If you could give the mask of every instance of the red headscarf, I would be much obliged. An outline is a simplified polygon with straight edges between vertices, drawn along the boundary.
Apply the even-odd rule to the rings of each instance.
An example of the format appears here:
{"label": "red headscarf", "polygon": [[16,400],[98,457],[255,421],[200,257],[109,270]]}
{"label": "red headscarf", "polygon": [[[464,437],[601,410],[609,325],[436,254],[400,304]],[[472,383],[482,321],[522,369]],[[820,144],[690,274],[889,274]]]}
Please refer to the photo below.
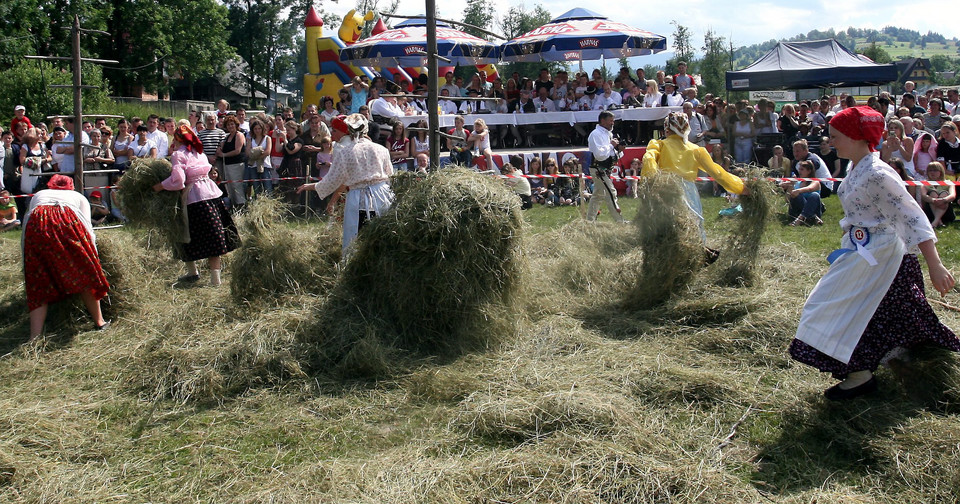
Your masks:
{"label": "red headscarf", "polygon": [[189,126],[181,125],[174,131],[174,138],[183,145],[187,147],[188,150],[193,150],[201,154],[203,153],[203,146],[201,141]]}
{"label": "red headscarf", "polygon": [[67,190],[74,191],[74,183],[72,178],[67,176],[58,174],[51,177],[47,184],[47,189]]}
{"label": "red headscarf", "polygon": [[349,134],[349,129],[347,125],[344,120],[347,117],[344,115],[339,115],[331,120],[331,126],[336,130],[342,132],[340,133]]}
{"label": "red headscarf", "polygon": [[829,122],[829,126],[850,138],[854,140],[866,141],[871,151],[875,151],[875,146],[879,144],[886,126],[884,117],[878,112],[867,106],[859,106],[845,109],[835,115]]}

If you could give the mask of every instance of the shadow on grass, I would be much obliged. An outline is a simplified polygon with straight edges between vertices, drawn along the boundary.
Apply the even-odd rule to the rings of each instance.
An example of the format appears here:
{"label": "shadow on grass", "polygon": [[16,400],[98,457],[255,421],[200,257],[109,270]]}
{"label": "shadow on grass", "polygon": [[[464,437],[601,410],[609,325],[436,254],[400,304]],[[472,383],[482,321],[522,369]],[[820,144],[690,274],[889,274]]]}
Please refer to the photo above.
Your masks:
{"label": "shadow on grass", "polygon": [[910,351],[910,364],[894,364],[891,371],[882,370],[877,376],[881,386],[877,393],[846,402],[834,403],[820,397],[811,397],[770,420],[779,423],[780,435],[761,450],[757,458],[759,467],[750,477],[753,484],[764,491],[790,493],[821,487],[831,482],[839,482],[857,486],[868,473],[875,473],[891,463],[875,447],[883,444],[878,442],[890,437],[893,431],[913,418],[932,411],[942,414],[956,414],[960,409],[960,371],[957,354],[939,348],[921,348]]}

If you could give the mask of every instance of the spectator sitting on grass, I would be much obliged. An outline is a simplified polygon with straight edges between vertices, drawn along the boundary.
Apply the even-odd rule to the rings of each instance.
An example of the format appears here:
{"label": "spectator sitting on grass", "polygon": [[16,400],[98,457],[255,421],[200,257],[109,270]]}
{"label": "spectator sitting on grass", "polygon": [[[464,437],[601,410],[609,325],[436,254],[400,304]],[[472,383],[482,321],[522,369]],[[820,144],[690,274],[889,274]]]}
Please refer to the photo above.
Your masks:
{"label": "spectator sitting on grass", "polygon": [[507,177],[504,181],[506,185],[510,188],[520,197],[521,203],[521,208],[525,210],[533,206],[531,195],[532,195],[532,190],[530,181],[526,178],[510,163],[505,163],[501,169],[501,173]]}
{"label": "spectator sitting on grass", "polygon": [[11,196],[10,192],[6,190],[0,190],[0,231],[7,231],[18,228],[22,222],[17,217],[17,207],[15,202]]}
{"label": "spectator sitting on grass", "polygon": [[104,203],[101,191],[92,191],[89,196],[90,207],[91,211],[91,222],[95,225],[102,225],[110,215],[110,211]]}

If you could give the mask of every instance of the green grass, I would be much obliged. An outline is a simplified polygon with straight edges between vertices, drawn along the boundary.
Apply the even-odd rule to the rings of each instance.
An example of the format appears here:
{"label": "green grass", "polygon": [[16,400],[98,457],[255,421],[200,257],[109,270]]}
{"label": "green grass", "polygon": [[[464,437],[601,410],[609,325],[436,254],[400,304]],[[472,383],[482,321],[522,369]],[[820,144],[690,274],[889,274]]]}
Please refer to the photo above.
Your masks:
{"label": "green grass", "polygon": [[[779,502],[953,502],[960,491],[960,376],[956,356],[933,355],[936,369],[918,363],[915,379],[903,382],[887,369],[879,372],[882,390],[871,398],[829,405],[819,393],[834,381],[790,360],[786,353],[804,298],[826,268],[825,255],[839,245],[840,202],[826,198],[825,227],[791,229],[783,220],[769,224],[761,248],[759,285],[739,289],[712,285],[708,268],[681,297],[656,310],[634,311],[620,306],[621,284],[637,266],[629,226],[580,223],[580,209],[536,207],[527,211],[526,249],[532,260],[526,313],[515,338],[501,346],[443,361],[424,359],[419,366],[381,381],[341,381],[325,375],[299,376],[179,401],[155,393],[151,366],[189,364],[198,370],[229,364],[235,344],[268,358],[272,348],[255,336],[285,328],[299,332],[323,302],[325,293],[280,297],[269,308],[253,309],[235,304],[226,288],[169,289],[181,267],[153,242],[129,281],[137,295],[107,333],[92,332],[86,319],[42,345],[26,345],[18,232],[0,235],[0,279],[7,288],[0,294],[0,502],[411,502]],[[703,198],[710,244],[722,248],[735,222],[717,216],[725,199]],[[940,253],[949,268],[960,267],[958,224],[938,232]],[[637,219],[635,200],[620,199],[627,219]],[[957,328],[960,316],[936,307],[944,323]],[[145,247],[147,234],[109,230],[127,237]],[[227,283],[232,279],[229,255],[224,269]],[[320,224],[297,222],[298,231]]]}
{"label": "green grass", "polygon": [[[925,48],[921,48],[920,44],[916,44],[911,48],[909,43],[905,42],[899,42],[879,44],[877,45],[888,53],[895,60],[903,58],[922,57],[929,58],[935,55],[942,55],[954,58],[959,57],[958,48],[953,40],[945,43],[928,43]],[[857,39],[857,48],[868,47],[869,43],[864,39]]]}

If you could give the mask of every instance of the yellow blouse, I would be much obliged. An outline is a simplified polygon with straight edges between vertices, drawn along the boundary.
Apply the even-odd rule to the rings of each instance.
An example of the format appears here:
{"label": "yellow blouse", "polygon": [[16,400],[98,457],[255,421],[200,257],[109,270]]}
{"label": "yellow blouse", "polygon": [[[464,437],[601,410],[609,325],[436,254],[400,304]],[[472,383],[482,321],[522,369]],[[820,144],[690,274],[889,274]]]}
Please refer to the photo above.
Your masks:
{"label": "yellow blouse", "polygon": [[706,149],[689,142],[674,133],[664,139],[650,141],[643,157],[641,176],[646,177],[655,175],[660,170],[676,174],[689,181],[694,181],[698,175],[699,170],[703,170],[729,192],[739,194],[743,192],[744,186],[742,179],[729,173],[713,161]]}

